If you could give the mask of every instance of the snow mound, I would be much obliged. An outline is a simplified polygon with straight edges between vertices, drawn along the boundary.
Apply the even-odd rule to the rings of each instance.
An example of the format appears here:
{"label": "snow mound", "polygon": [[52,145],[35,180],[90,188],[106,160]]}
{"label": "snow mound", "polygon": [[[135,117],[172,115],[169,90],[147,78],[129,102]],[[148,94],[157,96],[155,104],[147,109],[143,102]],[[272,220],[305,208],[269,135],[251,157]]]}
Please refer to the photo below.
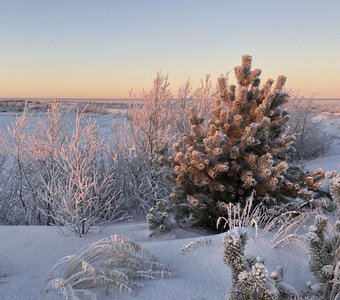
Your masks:
{"label": "snow mound", "polygon": [[[160,263],[167,265],[171,262],[171,269],[178,277],[164,280],[143,281],[144,287],[133,291],[129,296],[110,290],[109,295],[110,299],[163,299],[204,300],[224,299],[227,291],[231,286],[231,277],[229,268],[223,263],[223,256],[224,248],[222,244],[223,234],[204,237],[210,242],[184,255],[180,251],[200,235],[195,232],[180,231],[176,234],[178,238],[169,240],[150,240],[146,223],[127,223],[109,226],[105,232],[99,233],[91,232],[82,238],[72,236],[64,237],[58,234],[56,228],[40,226],[0,226],[0,232],[1,240],[6,242],[0,244],[0,271],[8,276],[0,279],[0,300],[23,299],[27,300],[46,299],[62,299],[55,292],[44,292],[48,272],[60,258],[74,253],[82,247],[114,234],[123,234],[136,241],[159,259]],[[313,277],[308,270],[307,254],[295,244],[285,245],[273,250],[269,235],[265,236],[251,237],[247,244],[246,255],[250,256],[261,257],[269,271],[274,271],[277,266],[283,266],[284,280],[299,290],[307,290],[306,281],[313,281]],[[99,299],[109,299],[105,294],[105,289],[94,289]]]}

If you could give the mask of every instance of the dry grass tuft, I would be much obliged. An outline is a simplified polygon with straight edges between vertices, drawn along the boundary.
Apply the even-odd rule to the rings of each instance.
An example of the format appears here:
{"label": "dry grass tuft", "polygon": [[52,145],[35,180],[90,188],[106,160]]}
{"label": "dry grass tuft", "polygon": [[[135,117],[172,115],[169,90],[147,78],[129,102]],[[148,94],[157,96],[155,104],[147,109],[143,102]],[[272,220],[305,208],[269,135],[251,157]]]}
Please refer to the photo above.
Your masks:
{"label": "dry grass tuft", "polygon": [[87,290],[96,287],[106,287],[106,292],[110,287],[120,292],[131,293],[133,288],[142,286],[134,280],[143,279],[170,278],[175,277],[175,274],[167,267],[161,264],[155,256],[138,244],[123,235],[112,235],[111,237],[103,239],[97,242],[83,248],[73,255],[67,256],[58,261],[49,274],[51,276],[59,271],[62,277],[52,279],[47,285],[46,290],[55,289],[66,299],[77,299],[80,295],[88,297],[88,299],[96,299],[95,294]]}

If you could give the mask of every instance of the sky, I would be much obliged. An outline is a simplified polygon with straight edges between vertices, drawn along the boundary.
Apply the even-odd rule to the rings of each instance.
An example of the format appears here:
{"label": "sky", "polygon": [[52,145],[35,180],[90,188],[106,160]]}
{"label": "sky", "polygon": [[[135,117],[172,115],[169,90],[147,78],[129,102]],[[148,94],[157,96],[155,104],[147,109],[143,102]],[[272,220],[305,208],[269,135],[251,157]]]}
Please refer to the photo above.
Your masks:
{"label": "sky", "polygon": [[334,0],[204,0],[54,0],[0,0],[0,98],[12,97],[37,98],[127,98],[131,88],[138,97],[144,88],[149,89],[157,72],[169,75],[169,81],[174,92],[189,78],[194,88],[199,86],[200,79],[209,73],[214,82],[220,74],[229,73],[230,81],[234,82],[233,67],[240,64],[241,55],[248,54],[253,56],[253,67],[262,70],[262,82],[282,74],[288,77],[286,87],[306,97],[327,98],[340,98],[340,0]]}

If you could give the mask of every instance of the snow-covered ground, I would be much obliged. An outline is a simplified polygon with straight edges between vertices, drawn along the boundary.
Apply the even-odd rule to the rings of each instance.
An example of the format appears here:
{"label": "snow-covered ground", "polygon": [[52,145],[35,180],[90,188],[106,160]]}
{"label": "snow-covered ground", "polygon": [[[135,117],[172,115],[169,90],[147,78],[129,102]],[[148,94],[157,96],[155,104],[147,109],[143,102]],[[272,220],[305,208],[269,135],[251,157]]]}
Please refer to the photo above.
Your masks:
{"label": "snow-covered ground", "polygon": [[[44,289],[47,283],[47,275],[49,271],[60,258],[72,254],[82,247],[100,239],[115,234],[123,234],[139,243],[153,254],[158,257],[161,263],[167,264],[173,259],[171,266],[172,271],[176,273],[178,277],[171,279],[160,279],[152,281],[143,281],[144,287],[137,289],[130,295],[126,295],[111,291],[106,296],[104,290],[97,290],[98,299],[154,299],[203,300],[224,299],[227,291],[231,286],[230,270],[223,262],[223,254],[224,248],[221,241],[224,234],[210,236],[213,244],[195,251],[185,256],[177,255],[182,247],[204,233],[185,231],[177,231],[174,235],[156,239],[150,239],[146,223],[123,223],[110,226],[100,233],[92,232],[81,238],[73,236],[64,237],[60,235],[56,227],[32,226],[28,227],[20,226],[0,226],[0,274],[6,274],[0,280],[0,300],[17,300],[62,299],[54,291],[46,293]],[[299,291],[307,289],[306,282],[313,279],[312,274],[308,271],[307,256],[303,249],[296,243],[284,244],[272,250],[271,234],[255,237],[253,232],[253,236],[249,241],[246,248],[247,254],[261,257],[270,271],[280,264],[284,270],[284,281],[292,285]],[[329,126],[329,130],[333,135],[334,141],[328,154],[324,157],[308,162],[307,167],[312,170],[321,167],[326,170],[340,170],[340,119],[337,114],[319,114]],[[1,126],[9,124],[2,118]]]}
{"label": "snow-covered ground", "polygon": [[[48,272],[60,258],[72,254],[82,247],[88,244],[113,234],[124,234],[139,243],[153,254],[158,257],[161,263],[168,264],[172,259],[171,270],[177,274],[177,278],[143,281],[144,287],[136,289],[130,296],[111,291],[106,297],[103,290],[97,290],[98,299],[163,299],[204,300],[223,299],[231,285],[229,268],[223,262],[223,249],[222,240],[223,234],[210,236],[213,244],[196,250],[186,256],[180,255],[176,256],[181,248],[200,235],[192,232],[177,232],[178,238],[153,240],[149,238],[147,224],[143,223],[133,224],[120,224],[109,227],[102,233],[93,232],[82,238],[71,236],[65,237],[58,234],[56,228],[39,226],[30,227],[20,226],[13,227],[5,226],[0,226],[0,271],[8,275],[0,280],[0,299],[5,300],[21,299],[25,300],[48,299],[62,299],[54,291],[44,292]],[[273,250],[269,235],[264,237],[260,236],[249,239],[246,250],[247,254],[263,258],[267,267],[271,270],[280,265],[284,268],[284,280],[299,290],[306,289],[306,282],[313,279],[311,274],[307,270],[307,257],[301,248],[296,244],[286,245]]]}
{"label": "snow-covered ground", "polygon": [[332,143],[330,148],[326,155],[324,156],[308,162],[306,166],[308,170],[314,170],[320,167],[326,171],[337,170],[335,171],[340,172],[340,111],[338,112],[322,112],[318,114],[317,118],[323,120],[326,126],[328,132],[332,137]]}
{"label": "snow-covered ground", "polygon": [[[94,121],[98,126],[100,135],[104,138],[110,137],[113,133],[113,126],[121,126],[122,122],[125,120],[124,116],[126,111],[119,109],[110,109],[108,114],[93,114],[85,113],[81,120],[81,125],[86,125],[90,121]],[[19,114],[16,112],[0,112],[0,129],[4,129],[7,133],[7,128],[11,128],[11,127],[15,122],[16,118]],[[26,132],[31,135],[38,121],[43,121],[46,117],[44,112],[34,112],[29,114],[29,121],[27,125]],[[75,127],[76,113],[74,110],[66,113],[63,110],[61,118],[62,121],[66,120],[67,127],[66,129],[72,132]]]}

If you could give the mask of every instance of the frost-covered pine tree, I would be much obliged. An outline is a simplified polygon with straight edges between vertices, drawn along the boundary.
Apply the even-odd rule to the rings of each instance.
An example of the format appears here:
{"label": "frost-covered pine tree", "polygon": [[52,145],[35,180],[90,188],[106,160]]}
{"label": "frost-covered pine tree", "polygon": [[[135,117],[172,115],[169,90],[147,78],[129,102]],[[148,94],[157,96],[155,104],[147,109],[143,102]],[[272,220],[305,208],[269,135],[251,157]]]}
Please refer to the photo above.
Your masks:
{"label": "frost-covered pine tree", "polygon": [[336,214],[336,219],[334,225],[331,225],[330,219],[326,216],[317,216],[315,223],[311,228],[306,238],[308,243],[310,256],[309,261],[310,270],[314,273],[321,284],[314,285],[312,289],[318,293],[322,300],[329,300],[340,299],[340,175],[335,172],[329,172],[326,175],[329,180],[330,193],[337,207]]}
{"label": "frost-covered pine tree", "polygon": [[287,151],[295,138],[287,132],[285,124],[288,120],[288,114],[281,107],[288,99],[288,94],[284,92],[285,76],[279,76],[275,83],[271,78],[260,88],[260,69],[251,70],[252,57],[245,54],[242,58],[242,65],[234,68],[238,86],[228,84],[225,75],[219,78],[217,84],[218,95],[211,113],[211,119],[206,120],[193,109],[190,120],[191,129],[189,133],[182,138],[182,142],[174,144],[175,155],[169,159],[174,169],[175,180],[179,197],[183,199],[189,195],[194,200],[187,203],[190,207],[198,225],[208,225],[215,226],[217,217],[223,216],[223,204],[228,203],[242,202],[255,190],[257,196],[272,195],[307,196],[308,192],[300,187],[302,183],[313,187],[318,187],[316,180],[322,177],[322,171],[310,175],[307,180],[301,173],[287,172],[289,167],[285,160]]}

